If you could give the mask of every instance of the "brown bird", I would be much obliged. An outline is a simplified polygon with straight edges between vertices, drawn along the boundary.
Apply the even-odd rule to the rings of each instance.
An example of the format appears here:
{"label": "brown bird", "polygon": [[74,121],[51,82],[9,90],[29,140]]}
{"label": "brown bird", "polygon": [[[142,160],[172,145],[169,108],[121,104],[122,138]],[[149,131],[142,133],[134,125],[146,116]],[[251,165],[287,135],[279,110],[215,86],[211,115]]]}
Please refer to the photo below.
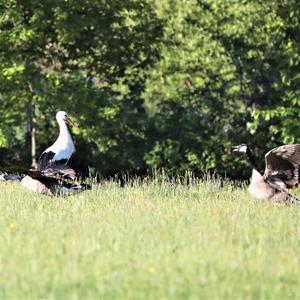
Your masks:
{"label": "brown bird", "polygon": [[285,189],[289,189],[297,187],[299,180],[300,149],[300,144],[283,145],[273,149],[266,153],[265,158],[265,170],[263,175],[260,174],[258,170],[257,164],[249,147],[245,144],[241,144],[233,147],[233,151],[246,153],[252,168],[252,175],[248,189],[250,194],[255,198],[265,200],[270,200],[277,203],[283,203],[290,202],[300,204],[300,200],[288,193]]}
{"label": "brown bird", "polygon": [[32,191],[41,193],[53,196],[66,195],[73,192],[82,190],[91,189],[90,185],[82,183],[78,184],[74,182],[76,175],[75,171],[68,166],[54,162],[47,167],[43,170],[29,170],[25,168],[17,167],[11,167],[5,168],[6,174],[2,174],[0,179],[5,181],[10,180],[14,180],[21,181],[21,184]]}

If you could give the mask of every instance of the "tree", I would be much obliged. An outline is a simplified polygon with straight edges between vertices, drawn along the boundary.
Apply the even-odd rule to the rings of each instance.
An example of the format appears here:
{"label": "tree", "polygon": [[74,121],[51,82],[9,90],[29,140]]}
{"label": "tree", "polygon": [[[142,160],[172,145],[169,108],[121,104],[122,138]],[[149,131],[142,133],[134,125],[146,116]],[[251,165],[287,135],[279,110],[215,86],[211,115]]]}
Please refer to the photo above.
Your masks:
{"label": "tree", "polygon": [[[282,84],[283,70],[288,71],[288,65],[282,66],[282,61],[290,60],[292,55],[297,55],[297,51],[285,52],[287,38],[286,31],[290,22],[283,13],[287,8],[279,1],[199,1],[193,0],[184,2],[180,1],[164,1],[157,11],[164,24],[164,38],[161,44],[160,57],[155,66],[150,71],[144,96],[148,109],[151,113],[154,131],[152,150],[146,156],[149,167],[155,165],[184,172],[191,169],[198,174],[209,171],[216,172],[221,175],[237,176],[245,175],[244,167],[237,170],[237,158],[232,157],[231,146],[238,143],[248,142],[261,149],[257,152],[262,154],[268,148],[282,143],[281,136],[287,129],[277,127],[278,119],[272,120],[265,117],[258,122],[252,122],[271,108],[280,106],[288,87]],[[295,4],[293,8],[289,7],[290,13],[296,9]],[[277,131],[268,131],[275,126]],[[285,122],[288,129],[292,125]],[[267,139],[267,133],[271,133]]]}
{"label": "tree", "polygon": [[151,46],[159,35],[160,28],[152,9],[147,1],[115,1],[111,3],[83,0],[79,1],[24,1],[10,0],[0,4],[3,15],[0,25],[1,31],[0,41],[1,47],[1,67],[4,71],[0,80],[2,101],[6,103],[4,121],[7,125],[10,117],[20,127],[24,128],[18,142],[13,132],[7,144],[12,146],[12,141],[20,144],[26,132],[36,132],[25,123],[33,125],[33,116],[36,115],[36,122],[39,145],[43,147],[49,142],[49,137],[54,139],[54,129],[49,135],[46,129],[50,127],[48,119],[59,109],[80,113],[82,130],[76,134],[79,147],[83,140],[89,140],[92,156],[85,161],[105,173],[121,169],[131,169],[138,170],[143,168],[144,134],[146,118],[140,94],[145,80],[143,74],[144,70],[153,60],[153,50]]}
{"label": "tree", "polygon": [[0,5],[1,12],[0,25],[0,119],[2,125],[0,131],[0,146],[6,149],[21,148],[8,158],[27,161],[34,160],[35,134],[38,154],[56,138],[57,132],[54,116],[56,111],[64,110],[78,117],[82,129],[74,131],[77,149],[75,161],[107,176],[123,170],[143,175],[156,167],[162,167],[173,173],[183,173],[191,169],[197,174],[211,172],[232,177],[248,176],[244,163],[236,164],[240,159],[231,154],[231,145],[249,141],[261,156],[267,149],[285,142],[297,142],[300,128],[294,120],[299,110],[299,77],[298,73],[299,57],[299,3],[295,0],[284,1],[188,0],[153,0],[105,1],[101,0],[36,1],[1,0]]}

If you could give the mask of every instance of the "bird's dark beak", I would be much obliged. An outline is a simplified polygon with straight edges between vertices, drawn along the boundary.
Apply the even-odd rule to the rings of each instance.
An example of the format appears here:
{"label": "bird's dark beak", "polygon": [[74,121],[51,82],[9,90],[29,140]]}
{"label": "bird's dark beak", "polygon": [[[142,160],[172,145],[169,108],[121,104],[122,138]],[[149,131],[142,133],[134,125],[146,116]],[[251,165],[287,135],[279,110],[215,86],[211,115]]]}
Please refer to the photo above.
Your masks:
{"label": "bird's dark beak", "polygon": [[77,128],[80,128],[78,126],[71,118],[67,116],[66,118],[66,122],[73,126]]}

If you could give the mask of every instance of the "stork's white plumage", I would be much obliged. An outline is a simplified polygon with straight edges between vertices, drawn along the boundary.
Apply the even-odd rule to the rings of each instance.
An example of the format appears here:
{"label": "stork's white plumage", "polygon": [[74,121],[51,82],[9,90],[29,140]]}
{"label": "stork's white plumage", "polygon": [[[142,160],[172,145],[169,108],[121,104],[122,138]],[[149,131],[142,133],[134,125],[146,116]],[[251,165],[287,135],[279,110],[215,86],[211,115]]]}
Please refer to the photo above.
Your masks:
{"label": "stork's white plumage", "polygon": [[59,125],[59,135],[57,139],[54,144],[45,150],[40,157],[38,161],[38,170],[42,170],[46,168],[53,163],[66,164],[75,150],[74,144],[70,133],[66,124],[66,122],[73,126],[77,127],[76,123],[73,122],[66,112],[62,111],[58,111],[56,115],[56,119]]}

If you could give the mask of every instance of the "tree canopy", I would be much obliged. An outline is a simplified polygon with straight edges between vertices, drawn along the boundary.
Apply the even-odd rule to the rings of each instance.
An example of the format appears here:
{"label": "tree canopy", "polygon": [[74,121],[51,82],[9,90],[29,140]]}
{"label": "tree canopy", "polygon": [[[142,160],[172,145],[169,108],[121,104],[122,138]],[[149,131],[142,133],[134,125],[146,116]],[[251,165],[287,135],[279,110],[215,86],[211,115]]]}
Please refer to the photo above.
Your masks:
{"label": "tree canopy", "polygon": [[251,143],[261,157],[270,148],[285,143],[300,143],[300,125],[296,122],[299,112],[300,96],[298,67],[300,60],[300,4],[295,0],[238,1],[234,0],[129,0],[125,1],[85,0],[46,1],[28,0],[0,0],[0,148],[1,162],[21,161],[30,165],[35,154],[32,136],[36,138],[36,156],[55,140],[58,130],[55,121],[55,111],[64,110],[77,119],[81,129],[73,131],[77,150],[73,163],[89,166],[90,171],[108,176],[120,171],[143,175],[151,172],[154,168],[163,168],[173,173],[183,173],[190,170],[200,175],[206,172],[213,172],[223,176],[238,177],[245,176],[244,165],[240,158],[232,155],[230,146],[240,143]]}

